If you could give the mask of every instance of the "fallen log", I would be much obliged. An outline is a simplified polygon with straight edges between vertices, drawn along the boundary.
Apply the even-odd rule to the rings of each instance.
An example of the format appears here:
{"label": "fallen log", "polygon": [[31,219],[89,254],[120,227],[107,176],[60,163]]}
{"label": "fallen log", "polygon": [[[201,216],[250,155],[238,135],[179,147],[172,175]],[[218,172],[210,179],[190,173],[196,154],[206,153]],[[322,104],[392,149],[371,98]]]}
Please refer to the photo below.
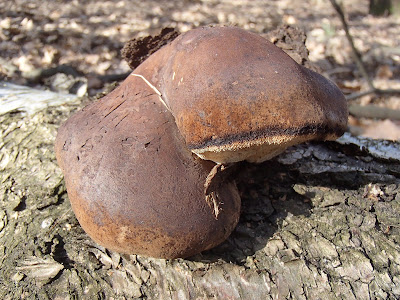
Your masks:
{"label": "fallen log", "polygon": [[394,299],[400,297],[400,224],[398,216],[400,212],[400,143],[362,139],[347,134],[336,142],[306,144],[291,148],[276,158],[259,165],[245,164],[239,167],[237,179],[242,198],[242,211],[239,224],[228,240],[216,248],[188,259],[166,260],[114,253],[97,245],[83,232],[70,207],[61,172],[55,160],[53,146],[55,136],[60,123],[83,104],[75,102],[51,107],[29,114],[13,111],[0,116],[0,265],[0,294],[3,298],[36,295],[39,299],[74,297],[134,298],[139,297],[154,299],[194,299],[199,298],[264,299],[289,298],[308,299],[345,297],[351,299],[385,298]]}

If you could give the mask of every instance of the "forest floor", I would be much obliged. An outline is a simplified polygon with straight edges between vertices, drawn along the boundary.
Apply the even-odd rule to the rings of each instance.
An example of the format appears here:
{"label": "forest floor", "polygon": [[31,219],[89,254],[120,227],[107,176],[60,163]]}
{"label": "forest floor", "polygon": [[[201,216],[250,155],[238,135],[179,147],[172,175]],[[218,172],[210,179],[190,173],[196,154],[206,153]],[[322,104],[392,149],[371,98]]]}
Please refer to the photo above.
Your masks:
{"label": "forest floor", "polygon": [[[287,24],[299,27],[306,33],[310,59],[324,75],[336,82],[345,94],[349,94],[367,90],[368,86],[354,63],[351,48],[346,38],[341,21],[328,0],[296,1],[290,0],[262,1],[229,0],[143,1],[38,1],[15,0],[0,2],[0,78],[15,83],[73,93],[93,95],[102,91],[106,82],[121,79],[112,75],[125,74],[130,71],[128,64],[121,57],[121,50],[124,44],[131,39],[158,33],[163,27],[173,27],[183,32],[195,27],[216,24],[238,26],[262,34],[274,29],[280,24]],[[368,1],[349,0],[343,2],[343,7],[356,47],[360,52],[368,72],[377,88],[400,88],[400,18],[395,16],[374,17],[368,14]],[[362,134],[370,137],[396,140],[400,139],[400,129],[398,120],[373,120],[361,118],[350,118],[350,128],[353,134]],[[364,105],[373,104],[395,110],[400,108],[399,95],[377,96],[372,93],[354,100],[349,103]],[[70,75],[41,77],[37,75],[39,70],[58,67],[67,64]]]}
{"label": "forest floor", "polygon": [[[0,113],[0,298],[7,299],[322,299],[400,299],[400,143],[357,138],[347,133],[336,142],[313,143],[292,147],[278,157],[259,165],[245,164],[237,180],[242,202],[239,224],[229,238],[219,246],[188,259],[166,260],[134,255],[121,255],[103,248],[90,239],[80,226],[71,208],[62,174],[54,155],[54,140],[60,124],[97,95],[111,89],[111,81],[120,80],[131,70],[120,54],[123,46],[130,39],[157,34],[163,27],[173,27],[183,32],[195,27],[214,24],[233,25],[264,35],[282,24],[297,26],[306,33],[310,60],[320,72],[334,81],[346,95],[369,90],[352,57],[352,53],[338,15],[327,0],[296,1],[292,0],[264,1],[260,0],[148,1],[65,1],[15,0],[0,2],[0,80],[44,90],[89,96],[30,113],[16,112]],[[394,16],[374,17],[368,14],[368,1],[347,0],[343,2],[350,30],[376,88],[400,88],[400,19]],[[400,139],[399,121],[395,118],[375,120],[351,116],[349,126],[351,133],[396,140]],[[368,95],[349,101],[349,106],[380,107],[396,113],[400,107],[399,95]],[[30,90],[27,94],[40,102],[39,91]],[[61,94],[51,94],[59,100]]]}
{"label": "forest floor", "polygon": [[[136,255],[122,255],[99,246],[84,232],[72,210],[61,171],[55,158],[54,142],[59,126],[73,113],[85,105],[84,101],[70,101],[30,114],[15,111],[0,115],[0,299],[6,299],[278,299],[400,299],[400,143],[355,138],[347,133],[336,142],[309,143],[292,147],[276,158],[261,164],[243,164],[235,177],[242,203],[239,223],[228,239],[217,247],[190,258],[166,260]],[[31,99],[40,98],[41,94],[30,89]],[[55,97],[59,100],[61,94],[55,93]]]}

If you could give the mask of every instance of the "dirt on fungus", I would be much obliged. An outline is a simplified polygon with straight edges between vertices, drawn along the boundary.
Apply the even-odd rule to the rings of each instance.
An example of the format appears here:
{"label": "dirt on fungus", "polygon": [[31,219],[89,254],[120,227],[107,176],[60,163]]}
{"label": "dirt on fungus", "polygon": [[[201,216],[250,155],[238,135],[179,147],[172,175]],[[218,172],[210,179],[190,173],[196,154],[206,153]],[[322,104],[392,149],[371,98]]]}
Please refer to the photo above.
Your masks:
{"label": "dirt on fungus", "polygon": [[124,58],[132,70],[138,66],[153,53],[160,49],[163,46],[167,44],[173,40],[179,35],[178,31],[172,28],[163,28],[159,34],[155,36],[149,36],[128,41],[124,46],[121,51],[122,58]]}

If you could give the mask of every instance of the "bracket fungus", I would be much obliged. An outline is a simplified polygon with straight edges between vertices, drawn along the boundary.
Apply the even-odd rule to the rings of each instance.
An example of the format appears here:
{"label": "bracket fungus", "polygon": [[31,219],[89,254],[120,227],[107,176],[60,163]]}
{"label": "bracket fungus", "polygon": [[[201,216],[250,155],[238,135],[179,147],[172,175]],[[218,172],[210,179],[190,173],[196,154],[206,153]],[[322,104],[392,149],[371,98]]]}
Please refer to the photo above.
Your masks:
{"label": "bracket fungus", "polygon": [[310,140],[324,140],[335,139],[343,134],[347,125],[347,103],[342,93],[333,83],[322,76],[298,64],[284,52],[261,36],[233,27],[198,28],[180,36],[164,48],[164,55],[161,62],[156,62],[163,66],[161,79],[157,80],[157,86],[174,115],[176,123],[190,150],[202,158],[221,163],[235,162],[245,160],[252,162],[262,162],[280,153],[289,146]]}
{"label": "bracket fungus", "polygon": [[347,106],[344,96],[334,84],[320,75],[297,64],[281,50],[258,35],[233,27],[206,27],[192,30],[182,35],[150,56],[115,90],[100,100],[89,105],[72,116],[60,127],[55,146],[57,159],[64,174],[67,188],[72,207],[82,227],[95,241],[112,250],[165,258],[187,257],[218,245],[228,237],[238,222],[240,211],[240,198],[234,181],[231,177],[215,176],[224,169],[222,164],[241,161],[260,162],[275,156],[291,145],[313,139],[335,139],[344,132],[347,122]]}

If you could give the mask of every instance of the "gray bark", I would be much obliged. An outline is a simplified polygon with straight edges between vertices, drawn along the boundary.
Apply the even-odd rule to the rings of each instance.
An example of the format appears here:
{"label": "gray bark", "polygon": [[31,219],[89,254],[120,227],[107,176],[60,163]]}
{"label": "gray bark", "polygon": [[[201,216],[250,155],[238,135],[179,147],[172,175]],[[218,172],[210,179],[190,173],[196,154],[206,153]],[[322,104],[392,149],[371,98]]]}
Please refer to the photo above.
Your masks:
{"label": "gray bark", "polygon": [[395,299],[400,297],[400,187],[400,144],[356,138],[348,135],[336,142],[306,144],[291,148],[277,158],[259,165],[242,164],[236,177],[242,198],[242,213],[239,225],[227,241],[214,249],[188,259],[166,260],[113,253],[96,244],[83,232],[70,207],[61,172],[56,163],[53,148],[54,139],[60,123],[83,104],[71,103],[56,106],[27,115],[15,111],[0,115],[0,299],[24,298],[53,299],[128,299],[137,298],[162,299]]}

